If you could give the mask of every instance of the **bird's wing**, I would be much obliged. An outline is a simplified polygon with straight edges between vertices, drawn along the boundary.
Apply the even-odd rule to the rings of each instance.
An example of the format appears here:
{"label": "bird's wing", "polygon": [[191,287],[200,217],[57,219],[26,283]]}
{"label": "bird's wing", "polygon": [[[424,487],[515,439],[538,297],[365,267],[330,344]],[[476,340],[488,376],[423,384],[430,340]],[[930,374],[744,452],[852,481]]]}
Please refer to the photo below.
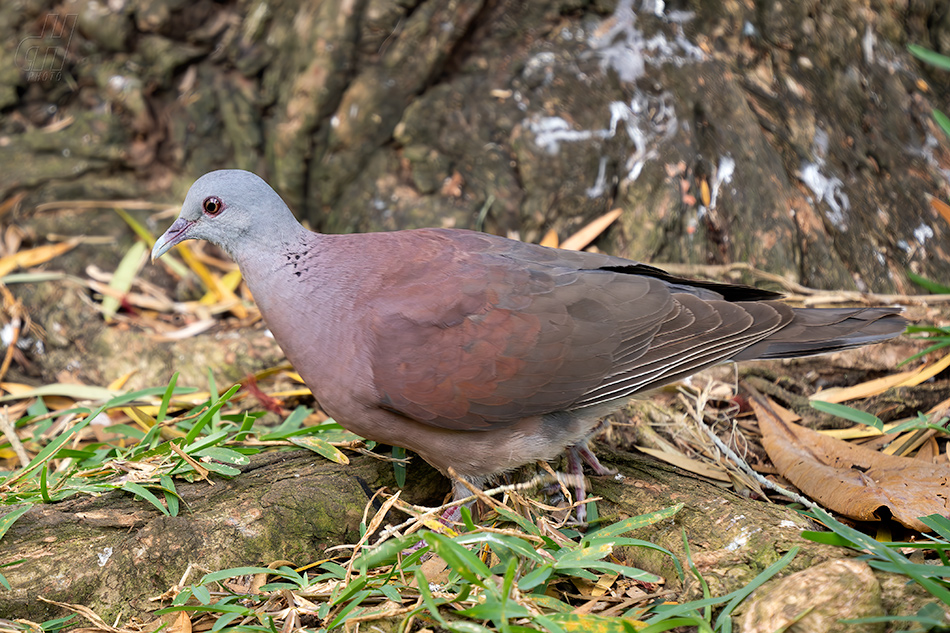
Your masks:
{"label": "bird's wing", "polygon": [[662,279],[612,270],[578,268],[573,254],[564,262],[551,258],[551,248],[532,254],[517,246],[469,236],[474,242],[462,248],[438,248],[420,260],[400,265],[397,284],[378,293],[369,312],[373,341],[371,363],[378,405],[418,421],[443,428],[469,430],[503,428],[527,417],[602,404],[666,382],[726,359],[787,323],[791,311],[773,302],[729,302],[718,299],[707,300],[681,292]]}

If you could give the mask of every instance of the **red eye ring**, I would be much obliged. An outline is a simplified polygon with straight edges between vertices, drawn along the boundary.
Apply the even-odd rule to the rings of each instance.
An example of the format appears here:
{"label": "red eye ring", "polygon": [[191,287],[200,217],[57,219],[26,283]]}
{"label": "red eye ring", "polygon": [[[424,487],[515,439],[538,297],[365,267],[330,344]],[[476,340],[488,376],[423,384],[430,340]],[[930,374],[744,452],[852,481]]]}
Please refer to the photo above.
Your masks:
{"label": "red eye ring", "polygon": [[216,196],[210,196],[205,198],[202,204],[202,207],[205,213],[211,216],[215,216],[224,210],[225,206],[222,200]]}

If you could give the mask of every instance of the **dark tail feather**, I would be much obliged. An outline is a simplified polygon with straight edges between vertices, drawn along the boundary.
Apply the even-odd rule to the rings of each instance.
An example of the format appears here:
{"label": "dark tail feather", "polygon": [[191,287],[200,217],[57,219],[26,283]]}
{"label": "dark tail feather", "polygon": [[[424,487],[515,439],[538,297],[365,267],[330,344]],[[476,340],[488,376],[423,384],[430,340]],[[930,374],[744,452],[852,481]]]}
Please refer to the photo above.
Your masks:
{"label": "dark tail feather", "polygon": [[778,359],[820,354],[858,347],[896,337],[906,329],[907,321],[900,315],[901,310],[894,308],[835,309],[817,308],[795,308],[793,320],[786,326],[767,338],[739,353],[733,360]]}

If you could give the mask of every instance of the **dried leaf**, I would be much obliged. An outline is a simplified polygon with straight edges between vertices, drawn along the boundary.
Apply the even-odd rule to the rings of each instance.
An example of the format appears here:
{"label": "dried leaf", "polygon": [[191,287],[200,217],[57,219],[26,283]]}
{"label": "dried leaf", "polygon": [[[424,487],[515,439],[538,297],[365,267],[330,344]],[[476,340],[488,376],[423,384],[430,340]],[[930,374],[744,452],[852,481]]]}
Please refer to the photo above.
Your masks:
{"label": "dried leaf", "polygon": [[829,509],[855,519],[865,521],[881,521],[889,515],[905,526],[922,531],[931,531],[917,518],[931,514],[949,515],[950,467],[887,455],[829,437],[781,419],[771,407],[774,403],[754,398],[750,401],[757,416],[762,434],[762,444],[781,475],[805,493]]}
{"label": "dried leaf", "polygon": [[557,248],[559,245],[559,239],[557,233],[554,229],[549,229],[545,234],[540,243],[540,245],[548,247]]}
{"label": "dried leaf", "polygon": [[818,400],[833,403],[840,403],[849,400],[871,397],[894,387],[916,386],[935,376],[950,366],[950,353],[935,362],[916,369],[887,376],[872,380],[849,387],[839,388],[832,388],[819,391],[808,398],[811,400]]}
{"label": "dried leaf", "polygon": [[[124,292],[109,283],[103,283],[94,279],[84,281],[89,288],[117,302],[123,302],[134,307],[161,312],[171,312],[175,310],[176,304],[167,298],[163,298],[131,292]],[[109,275],[110,283],[115,275]],[[87,273],[91,273],[91,267],[87,269]]]}
{"label": "dried leaf", "polygon": [[169,633],[191,633],[192,629],[191,622],[187,612],[181,610],[175,620],[166,630]]}
{"label": "dried leaf", "polygon": [[22,191],[12,195],[2,202],[0,202],[0,216],[6,215],[7,213],[16,208],[26,195],[26,191]]}
{"label": "dried leaf", "polygon": [[637,449],[660,460],[693,473],[710,479],[727,482],[732,482],[725,470],[711,466],[702,462],[692,459],[681,453],[676,453],[659,450],[643,446],[637,446]]}
{"label": "dried leaf", "polygon": [[223,303],[239,318],[246,318],[247,312],[240,300],[234,295],[233,291],[223,284],[221,278],[211,272],[195,255],[191,249],[191,244],[183,243],[178,245],[178,251],[187,265],[201,280],[208,291],[217,296],[209,302],[212,304]]}
{"label": "dried leaf", "polygon": [[899,385],[919,372],[919,370],[911,370],[871,380],[848,387],[837,387],[821,390],[808,397],[812,400],[816,400],[838,404],[850,400],[867,398],[881,393]]}
{"label": "dried leaf", "polygon": [[950,225],[950,205],[939,199],[931,196],[928,197],[932,208]]}
{"label": "dried leaf", "polygon": [[80,242],[74,239],[56,244],[49,244],[22,251],[0,258],[0,278],[19,268],[29,268],[46,262],[74,248]]}
{"label": "dried leaf", "polygon": [[107,400],[119,395],[119,392],[97,386],[66,383],[54,383],[34,388],[30,386],[14,383],[0,383],[0,388],[8,392],[8,395],[0,397],[0,402],[36,397],[60,396],[80,401],[84,400],[101,401]]}
{"label": "dried leaf", "polygon": [[122,389],[130,378],[138,371],[137,369],[126,373],[113,381],[107,386],[107,389],[117,391]]}
{"label": "dried leaf", "polygon": [[114,207],[114,210],[129,226],[150,248],[154,246],[155,238],[148,229],[134,218],[126,211],[119,207]]}
{"label": "dried leaf", "polygon": [[110,321],[120,306],[120,299],[116,295],[123,296],[128,293],[137,274],[145,262],[147,246],[143,241],[136,241],[125,254],[117,267],[109,286],[116,293],[103,296],[101,310],[106,321]]}
{"label": "dried leaf", "polygon": [[943,371],[950,366],[950,354],[948,354],[938,361],[919,369],[917,373],[903,381],[897,386],[916,386],[932,378]]}
{"label": "dried leaf", "polygon": [[193,337],[209,329],[215,325],[216,321],[213,319],[203,319],[192,323],[179,329],[173,331],[156,334],[153,338],[163,341],[169,341],[182,340]]}
{"label": "dried leaf", "polygon": [[584,248],[600,235],[611,224],[621,215],[622,210],[618,208],[608,212],[591,222],[579,231],[568,238],[561,244],[560,248],[567,250],[580,250]]}

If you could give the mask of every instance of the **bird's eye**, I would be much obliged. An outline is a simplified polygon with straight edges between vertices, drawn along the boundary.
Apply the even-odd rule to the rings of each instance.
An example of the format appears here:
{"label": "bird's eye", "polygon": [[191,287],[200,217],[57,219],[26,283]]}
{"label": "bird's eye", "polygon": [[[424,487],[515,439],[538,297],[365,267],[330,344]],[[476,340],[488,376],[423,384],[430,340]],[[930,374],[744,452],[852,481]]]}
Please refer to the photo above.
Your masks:
{"label": "bird's eye", "polygon": [[212,216],[219,214],[225,207],[223,202],[218,196],[209,196],[204,200],[202,205],[205,213]]}

